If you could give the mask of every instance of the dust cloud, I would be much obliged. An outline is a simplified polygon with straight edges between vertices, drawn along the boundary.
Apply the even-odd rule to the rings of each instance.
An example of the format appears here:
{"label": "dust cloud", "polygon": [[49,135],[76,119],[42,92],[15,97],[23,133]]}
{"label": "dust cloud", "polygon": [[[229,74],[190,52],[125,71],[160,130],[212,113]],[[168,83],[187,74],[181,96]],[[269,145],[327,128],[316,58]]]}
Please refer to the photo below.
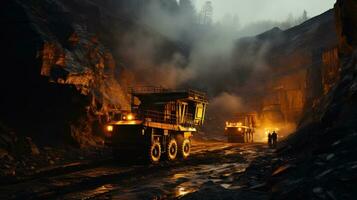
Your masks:
{"label": "dust cloud", "polygon": [[[131,30],[121,40],[122,53],[128,61],[123,67],[119,81],[122,85],[133,86],[160,86],[168,88],[193,88],[208,92],[211,102],[207,115],[206,131],[220,133],[224,131],[224,121],[233,117],[235,113],[249,111],[250,107],[246,105],[247,94],[252,95],[265,91],[261,84],[271,70],[266,63],[266,56],[271,44],[267,42],[262,45],[256,45],[255,38],[244,38],[248,33],[257,32],[255,28],[252,32],[232,28],[224,23],[207,25],[199,24],[196,17],[195,9],[174,11],[166,8],[158,1],[150,1],[149,5],[143,9],[137,19],[137,23],[144,27],[142,30]],[[258,27],[273,28],[268,26],[263,26],[264,22]]]}

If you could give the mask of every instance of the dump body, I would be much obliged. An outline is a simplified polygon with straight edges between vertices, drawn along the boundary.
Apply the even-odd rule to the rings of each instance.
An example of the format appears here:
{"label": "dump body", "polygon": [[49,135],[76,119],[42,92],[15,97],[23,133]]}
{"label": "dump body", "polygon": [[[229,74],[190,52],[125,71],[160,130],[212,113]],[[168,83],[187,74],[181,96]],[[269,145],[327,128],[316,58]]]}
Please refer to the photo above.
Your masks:
{"label": "dump body", "polygon": [[205,94],[194,90],[170,90],[161,88],[145,87],[140,88],[131,89],[131,112],[123,113],[122,120],[110,123],[106,129],[110,132],[111,137],[107,139],[107,143],[112,147],[114,152],[119,156],[133,156],[141,155],[146,158],[149,155],[150,162],[158,162],[162,155],[167,157],[171,160],[175,159],[178,154],[185,158],[189,155],[190,145],[190,139],[193,133],[197,132],[197,128],[203,125],[208,101]]}

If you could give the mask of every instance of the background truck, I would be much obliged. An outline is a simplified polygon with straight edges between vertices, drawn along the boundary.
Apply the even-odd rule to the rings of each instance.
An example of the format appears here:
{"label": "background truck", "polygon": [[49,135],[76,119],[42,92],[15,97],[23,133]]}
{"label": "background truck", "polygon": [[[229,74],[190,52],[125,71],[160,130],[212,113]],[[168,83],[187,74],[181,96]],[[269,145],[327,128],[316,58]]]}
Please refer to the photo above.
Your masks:
{"label": "background truck", "polygon": [[157,163],[163,158],[167,160],[172,161],[179,157],[185,159],[190,155],[191,143],[191,136],[196,132],[198,127],[203,125],[208,101],[206,94],[192,90],[172,90],[161,88],[149,87],[131,88],[131,111],[123,114],[121,120],[111,123],[106,126],[107,135],[112,136],[106,140],[112,148],[115,156],[120,159],[128,159],[134,157],[141,157],[148,160],[153,163]]}
{"label": "background truck", "polygon": [[255,113],[240,113],[235,116],[232,120],[226,122],[225,129],[225,134],[227,138],[227,141],[233,143],[250,143],[254,142],[254,135],[255,129],[257,126],[257,114]]}

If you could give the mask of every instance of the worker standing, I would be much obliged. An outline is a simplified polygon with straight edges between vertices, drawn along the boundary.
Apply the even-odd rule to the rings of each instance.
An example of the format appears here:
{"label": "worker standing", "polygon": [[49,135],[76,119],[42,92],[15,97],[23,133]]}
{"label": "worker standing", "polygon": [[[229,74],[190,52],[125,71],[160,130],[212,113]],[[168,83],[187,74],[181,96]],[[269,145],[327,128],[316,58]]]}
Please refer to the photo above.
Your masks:
{"label": "worker standing", "polygon": [[268,143],[269,147],[272,147],[272,135],[269,131],[268,138]]}
{"label": "worker standing", "polygon": [[273,147],[275,148],[277,144],[278,135],[277,134],[275,131],[273,131],[272,135],[271,138],[272,136]]}
{"label": "worker standing", "polygon": [[252,128],[250,132],[251,136],[251,143],[254,143],[254,129]]}

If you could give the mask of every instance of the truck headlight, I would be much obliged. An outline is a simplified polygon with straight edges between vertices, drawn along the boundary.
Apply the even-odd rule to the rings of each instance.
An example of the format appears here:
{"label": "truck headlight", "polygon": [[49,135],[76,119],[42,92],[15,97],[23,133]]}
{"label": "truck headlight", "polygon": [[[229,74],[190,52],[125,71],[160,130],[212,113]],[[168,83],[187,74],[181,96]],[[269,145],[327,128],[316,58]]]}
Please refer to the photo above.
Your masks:
{"label": "truck headlight", "polygon": [[126,114],[128,115],[124,115],[122,118],[123,120],[130,121],[135,120],[135,115],[133,114]]}
{"label": "truck headlight", "polygon": [[106,128],[107,131],[109,132],[113,132],[114,128],[112,125],[108,125]]}
{"label": "truck headlight", "polygon": [[128,114],[127,116],[127,120],[130,120],[128,121],[133,120],[135,119],[135,118],[133,114]]}

